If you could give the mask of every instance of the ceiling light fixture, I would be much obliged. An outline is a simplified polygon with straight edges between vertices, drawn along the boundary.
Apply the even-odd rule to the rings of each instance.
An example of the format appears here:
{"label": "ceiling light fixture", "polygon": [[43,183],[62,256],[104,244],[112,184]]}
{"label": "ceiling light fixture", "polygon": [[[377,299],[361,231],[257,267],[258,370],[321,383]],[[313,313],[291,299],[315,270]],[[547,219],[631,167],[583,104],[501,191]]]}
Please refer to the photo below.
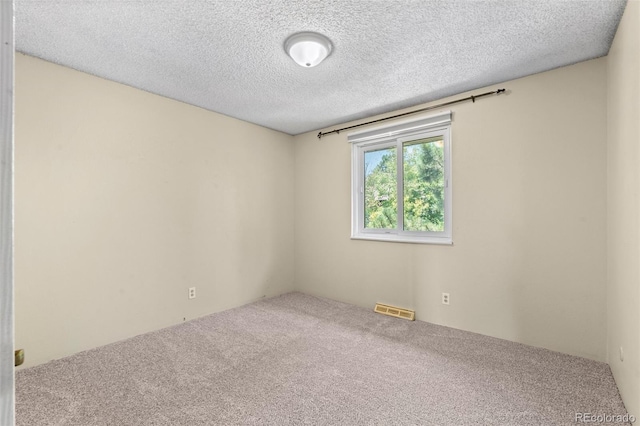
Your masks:
{"label": "ceiling light fixture", "polygon": [[304,32],[291,35],[285,42],[284,47],[289,56],[299,65],[305,67],[313,67],[319,64],[331,53],[332,47],[330,40],[326,37],[320,34],[311,32]]}

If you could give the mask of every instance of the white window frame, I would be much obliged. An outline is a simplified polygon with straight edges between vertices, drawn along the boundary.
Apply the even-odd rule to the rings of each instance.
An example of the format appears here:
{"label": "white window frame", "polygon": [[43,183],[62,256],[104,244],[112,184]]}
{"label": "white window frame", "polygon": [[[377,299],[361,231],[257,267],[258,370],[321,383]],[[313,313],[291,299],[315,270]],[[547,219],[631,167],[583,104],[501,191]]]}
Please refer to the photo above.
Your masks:
{"label": "white window frame", "polygon": [[[453,244],[452,235],[452,191],[451,168],[451,111],[446,111],[439,113],[420,117],[348,134],[348,140],[352,145],[352,177],[351,181],[352,207],[352,225],[351,238],[356,239],[411,243],[434,244]],[[404,231],[403,198],[404,191],[403,184],[403,144],[410,141],[441,136],[443,141],[444,159],[444,180],[445,184],[444,193],[444,232]],[[396,146],[397,169],[398,229],[364,229],[364,154],[368,151],[383,149]]]}

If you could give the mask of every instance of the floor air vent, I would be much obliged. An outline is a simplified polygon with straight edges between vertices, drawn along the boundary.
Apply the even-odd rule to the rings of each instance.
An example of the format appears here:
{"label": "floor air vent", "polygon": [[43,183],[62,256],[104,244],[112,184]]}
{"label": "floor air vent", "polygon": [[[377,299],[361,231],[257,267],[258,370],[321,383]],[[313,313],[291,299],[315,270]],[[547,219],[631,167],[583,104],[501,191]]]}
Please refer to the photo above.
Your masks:
{"label": "floor air vent", "polygon": [[415,319],[415,315],[414,311],[396,307],[382,304],[376,304],[374,311],[378,313],[391,316],[405,319],[413,321]]}

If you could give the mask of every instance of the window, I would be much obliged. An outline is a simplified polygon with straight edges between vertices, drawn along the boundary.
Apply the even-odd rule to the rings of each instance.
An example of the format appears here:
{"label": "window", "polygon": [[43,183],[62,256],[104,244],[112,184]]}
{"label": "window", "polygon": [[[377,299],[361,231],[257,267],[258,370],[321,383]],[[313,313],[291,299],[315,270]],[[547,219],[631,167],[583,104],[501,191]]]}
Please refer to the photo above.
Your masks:
{"label": "window", "polygon": [[350,134],[348,138],[352,144],[352,238],[387,241],[442,244],[452,244],[451,227],[451,163],[450,133],[451,111]]}

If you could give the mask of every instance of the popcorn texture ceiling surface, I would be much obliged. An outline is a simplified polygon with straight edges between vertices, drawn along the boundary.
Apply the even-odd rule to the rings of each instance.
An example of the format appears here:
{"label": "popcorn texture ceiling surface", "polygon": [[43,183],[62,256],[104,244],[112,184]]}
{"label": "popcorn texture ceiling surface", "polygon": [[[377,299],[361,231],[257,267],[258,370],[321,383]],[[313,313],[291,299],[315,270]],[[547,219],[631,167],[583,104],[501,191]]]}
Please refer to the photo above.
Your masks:
{"label": "popcorn texture ceiling surface", "polygon": [[[113,1],[101,0],[16,0],[16,39],[17,51],[293,135],[414,105],[607,54],[625,6],[625,0],[557,1],[471,1],[245,0],[241,1],[163,0]],[[334,49],[330,56],[315,68],[301,68],[284,52],[283,43],[290,34],[303,31],[319,32],[331,39]]]}

